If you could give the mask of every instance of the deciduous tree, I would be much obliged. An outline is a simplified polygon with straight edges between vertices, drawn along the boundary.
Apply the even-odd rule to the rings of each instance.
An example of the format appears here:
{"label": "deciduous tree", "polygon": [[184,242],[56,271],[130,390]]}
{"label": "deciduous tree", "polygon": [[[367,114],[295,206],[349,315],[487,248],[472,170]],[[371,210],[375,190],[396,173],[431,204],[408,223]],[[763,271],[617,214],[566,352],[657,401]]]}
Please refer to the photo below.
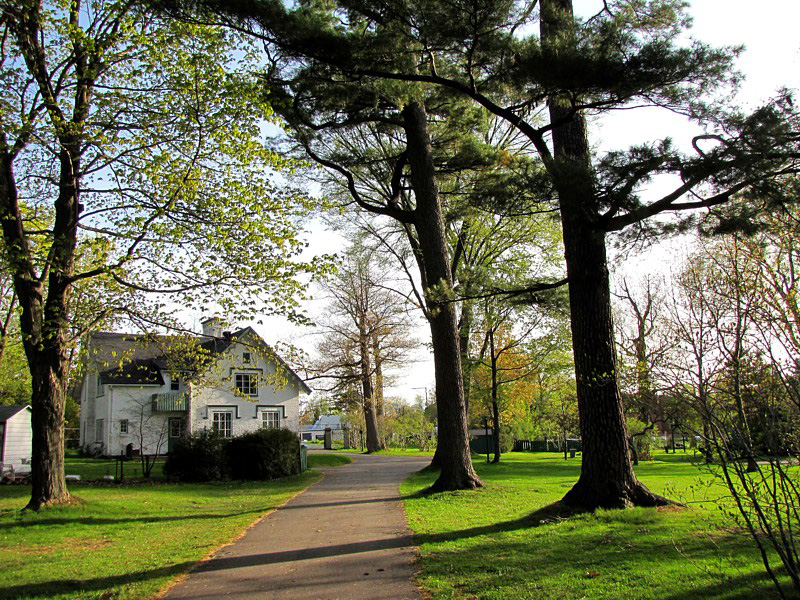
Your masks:
{"label": "deciduous tree", "polygon": [[[312,269],[291,259],[301,250],[296,221],[308,206],[295,192],[275,189],[270,172],[287,165],[260,142],[260,127],[272,112],[259,98],[253,77],[252,48],[228,31],[163,21],[131,1],[53,2],[42,0],[7,0],[0,4],[4,43],[0,49],[0,216],[5,256],[21,311],[20,330],[32,379],[33,445],[31,510],[68,499],[63,472],[63,420],[70,350],[83,331],[70,331],[70,300],[79,284],[106,278],[122,289],[159,294],[138,323],[164,324],[168,305],[197,310],[214,302],[236,317],[260,308],[259,297],[270,299],[269,311],[295,313],[300,294],[292,276]],[[134,304],[115,301],[100,307],[87,327],[117,310],[130,312]],[[94,246],[85,263],[76,261],[80,243]],[[240,47],[236,56],[229,52],[232,44]]]}

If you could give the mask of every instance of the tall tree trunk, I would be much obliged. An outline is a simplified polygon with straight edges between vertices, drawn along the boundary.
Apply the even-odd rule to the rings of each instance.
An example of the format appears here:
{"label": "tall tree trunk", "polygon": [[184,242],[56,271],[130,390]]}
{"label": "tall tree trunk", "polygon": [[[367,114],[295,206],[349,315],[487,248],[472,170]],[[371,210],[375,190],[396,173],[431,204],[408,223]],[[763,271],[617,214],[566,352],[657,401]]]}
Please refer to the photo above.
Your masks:
{"label": "tall tree trunk", "polygon": [[70,275],[74,259],[77,219],[79,208],[77,180],[78,158],[74,152],[76,143],[64,143],[61,155],[60,191],[57,203],[46,299],[44,286],[36,273],[31,251],[24,233],[13,166],[13,158],[4,147],[0,161],[0,217],[6,258],[14,277],[14,287],[21,310],[20,330],[32,380],[32,432],[31,497],[27,507],[33,510],[67,501],[69,496],[64,475],[64,416],[69,362],[66,350],[67,304]]}
{"label": "tall tree trunk", "polygon": [[373,358],[375,366],[375,381],[374,392],[376,413],[379,417],[384,415],[384,378],[382,369],[383,361],[380,350],[380,345],[377,332],[374,332],[372,338],[372,344]]}
{"label": "tall tree trunk", "polygon": [[461,303],[461,312],[458,325],[459,337],[459,344],[461,356],[465,411],[466,416],[469,424],[469,408],[471,388],[471,376],[472,366],[469,353],[470,345],[470,338],[472,331],[472,318],[473,301],[464,299]]}
{"label": "tall tree trunk", "polygon": [[423,256],[428,287],[425,291],[432,340],[436,380],[436,397],[438,413],[438,459],[441,472],[431,489],[435,491],[470,489],[483,485],[472,468],[465,409],[460,350],[451,271],[449,263],[447,238],[435,178],[435,173],[424,107],[419,102],[411,102],[403,110],[404,127],[406,131],[411,183],[416,200],[415,225]]}
{"label": "tall tree trunk", "polygon": [[[636,479],[631,463],[621,398],[617,383],[605,234],[595,223],[600,214],[595,191],[585,119],[573,110],[570,98],[552,95],[548,101],[551,123],[555,124],[552,134],[554,155],[550,171],[559,199],[569,287],[570,311],[580,424],[583,450],[581,475],[578,481],[562,500],[567,504],[592,510],[599,507],[620,508],[635,505],[648,506],[666,503],[664,499],[653,494]],[[574,30],[572,0],[542,0],[541,39],[545,52],[555,56],[569,48]]]}
{"label": "tall tree trunk", "polygon": [[374,408],[374,397],[371,376],[371,369],[370,358],[371,352],[369,335],[366,328],[366,316],[361,314],[359,326],[359,349],[361,356],[361,375],[363,399],[363,408],[365,420],[366,432],[366,452],[371,453],[376,452],[381,449],[376,414]]}
{"label": "tall tree trunk", "polygon": [[31,369],[32,381],[32,429],[31,496],[27,509],[38,510],[45,506],[59,504],[68,500],[69,496],[64,475],[64,414],[67,384],[65,365],[54,344],[42,351],[35,351]]}
{"label": "tall tree trunk", "polygon": [[499,463],[501,454],[500,443],[500,424],[498,398],[498,390],[499,386],[497,376],[498,372],[497,357],[494,338],[495,328],[494,324],[490,323],[489,328],[489,335],[491,374],[491,387],[492,409],[493,428],[492,433],[493,453],[494,453],[493,463]]}
{"label": "tall tree trunk", "polygon": [[[373,358],[375,366],[375,382],[373,394],[375,411],[376,417],[380,417],[384,415],[384,379],[382,367],[383,363],[383,358],[380,351],[380,346],[377,333],[373,333],[372,340],[372,344]],[[380,427],[376,418],[376,428],[378,440],[378,449],[383,450],[387,448],[385,439],[380,432]]]}

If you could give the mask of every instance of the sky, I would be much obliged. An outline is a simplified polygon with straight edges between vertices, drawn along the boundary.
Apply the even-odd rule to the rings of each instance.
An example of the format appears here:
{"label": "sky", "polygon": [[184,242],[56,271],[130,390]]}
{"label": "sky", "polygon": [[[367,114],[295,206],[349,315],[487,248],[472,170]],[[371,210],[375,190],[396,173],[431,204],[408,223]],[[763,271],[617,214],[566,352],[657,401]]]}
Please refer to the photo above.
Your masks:
{"label": "sky", "polygon": [[[689,11],[693,18],[692,37],[716,46],[745,45],[745,50],[737,62],[737,67],[746,76],[735,101],[742,107],[753,108],[767,101],[781,86],[800,90],[800,35],[797,28],[800,21],[800,0],[694,0]],[[624,148],[643,140],[671,136],[678,144],[691,137],[693,129],[678,117],[653,110],[620,111],[593,124],[590,132],[592,142],[599,151]],[[401,397],[410,402],[418,395],[431,394],[434,386],[432,358],[427,348],[422,348],[393,388],[387,390],[387,394]],[[252,324],[270,344],[285,340],[309,351],[313,348],[314,332],[303,331],[277,319],[269,319],[262,325]],[[308,234],[309,247],[306,256],[341,250],[343,241],[338,234],[326,230],[321,223],[313,223]],[[627,270],[655,270],[670,266],[668,245],[655,247],[628,261]],[[603,3],[598,0],[574,0],[576,14],[587,15],[596,13]],[[308,310],[312,316],[320,310],[321,302],[309,303]],[[427,330],[420,318],[420,337],[426,341]]]}

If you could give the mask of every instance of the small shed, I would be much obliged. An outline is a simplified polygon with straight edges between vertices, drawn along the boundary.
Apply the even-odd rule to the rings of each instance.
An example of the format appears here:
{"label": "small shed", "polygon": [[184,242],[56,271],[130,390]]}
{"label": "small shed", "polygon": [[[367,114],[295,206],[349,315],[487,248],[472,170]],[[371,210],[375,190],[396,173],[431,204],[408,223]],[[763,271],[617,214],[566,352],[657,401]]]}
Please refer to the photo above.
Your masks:
{"label": "small shed", "polygon": [[30,471],[30,461],[32,450],[31,408],[27,405],[22,406],[0,406],[0,463],[5,467],[11,465],[16,473]]}

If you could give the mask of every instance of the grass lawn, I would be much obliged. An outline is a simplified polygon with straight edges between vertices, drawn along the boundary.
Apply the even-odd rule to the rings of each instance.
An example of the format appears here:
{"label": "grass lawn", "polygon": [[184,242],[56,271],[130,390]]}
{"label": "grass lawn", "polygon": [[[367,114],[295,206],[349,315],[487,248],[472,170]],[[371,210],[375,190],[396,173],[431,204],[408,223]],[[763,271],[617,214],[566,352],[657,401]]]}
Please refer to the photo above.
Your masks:
{"label": "grass lawn", "polygon": [[[377,452],[376,455],[391,456],[433,456],[435,449],[421,451],[416,447],[408,447],[404,448],[396,447],[389,447],[391,448]],[[338,452],[350,454],[358,454],[363,453],[363,449],[353,448],[344,449],[340,442],[334,444],[332,449],[327,452]],[[322,442],[304,442],[312,449],[316,448],[322,450],[323,446]],[[309,456],[313,455],[309,452]]]}
{"label": "grass lawn", "polygon": [[434,453],[434,449],[422,451],[415,447],[413,448],[390,448],[378,452],[377,455],[392,456],[399,456],[414,457],[427,456],[432,457]]}
{"label": "grass lawn", "polygon": [[331,454],[309,453],[308,458],[308,462],[309,468],[324,467],[331,467],[342,466],[351,463],[352,459],[348,456],[339,454]]}
{"label": "grass lawn", "polygon": [[476,459],[475,466],[486,487],[474,492],[452,492],[427,496],[416,494],[435,480],[435,473],[416,473],[403,484],[406,511],[421,554],[420,582],[433,598],[532,598],[685,599],[708,598],[742,599],[774,594],[750,540],[735,531],[718,508],[724,491],[690,462],[690,455],[657,454],[655,461],[641,463],[636,472],[653,491],[688,504],[688,509],[637,509],[622,511],[604,511],[562,519],[551,517],[542,522],[529,515],[561,498],[579,476],[580,458],[565,461],[562,455],[545,453],[506,453],[500,465],[490,465]]}
{"label": "grass lawn", "polygon": [[[80,457],[73,453],[69,453],[65,459],[65,475],[80,475],[82,481],[92,481],[101,479],[105,476],[119,476],[119,466],[115,459]],[[141,478],[143,472],[140,459],[136,458],[123,462],[123,472],[124,478]],[[151,477],[158,479],[163,478],[163,465],[166,459],[160,458],[153,467]]]}
{"label": "grass lawn", "polygon": [[[71,493],[82,502],[74,505],[45,510],[38,514],[19,512],[29,498],[30,486],[0,486],[0,598],[149,598],[214,550],[238,537],[247,527],[319,478],[317,473],[309,471],[300,476],[272,482],[233,482],[195,485],[163,483],[125,485],[78,484],[70,487]],[[84,480],[103,477],[110,461],[113,476],[113,461],[69,457],[67,473],[81,473]],[[349,463],[349,457],[310,455],[309,466],[334,466]]]}

